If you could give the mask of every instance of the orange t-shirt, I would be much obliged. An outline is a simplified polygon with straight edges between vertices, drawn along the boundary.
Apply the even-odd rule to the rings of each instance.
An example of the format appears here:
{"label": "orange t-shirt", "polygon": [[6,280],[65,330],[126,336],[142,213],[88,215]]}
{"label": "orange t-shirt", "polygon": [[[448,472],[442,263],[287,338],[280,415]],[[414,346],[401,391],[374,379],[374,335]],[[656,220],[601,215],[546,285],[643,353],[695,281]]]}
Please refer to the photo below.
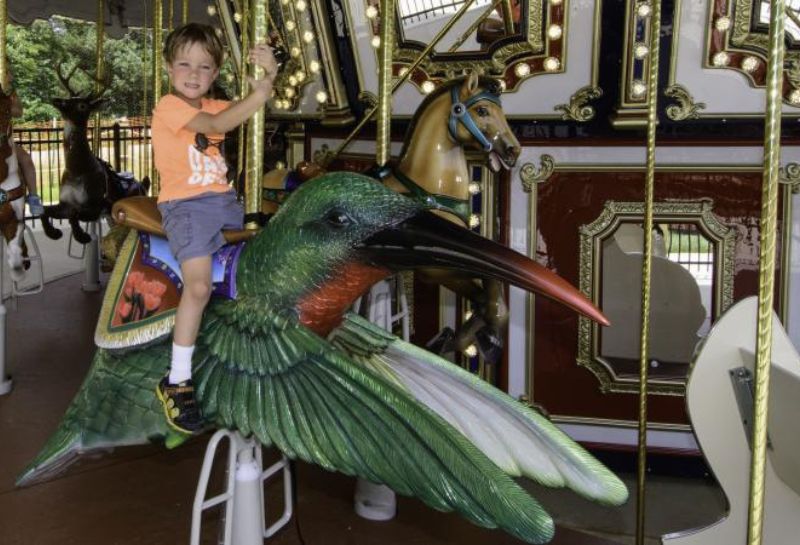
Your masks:
{"label": "orange t-shirt", "polygon": [[[227,166],[217,146],[209,145],[203,152],[199,151],[195,145],[196,132],[186,129],[185,125],[201,111],[215,114],[227,108],[231,104],[226,101],[201,99],[201,108],[197,109],[175,95],[170,94],[164,96],[157,104],[152,116],[152,144],[155,165],[160,177],[161,188],[158,197],[158,203],[179,199],[187,199],[209,192],[225,192],[231,190],[227,178]],[[216,144],[224,140],[224,135],[210,133],[207,137],[211,144]]]}

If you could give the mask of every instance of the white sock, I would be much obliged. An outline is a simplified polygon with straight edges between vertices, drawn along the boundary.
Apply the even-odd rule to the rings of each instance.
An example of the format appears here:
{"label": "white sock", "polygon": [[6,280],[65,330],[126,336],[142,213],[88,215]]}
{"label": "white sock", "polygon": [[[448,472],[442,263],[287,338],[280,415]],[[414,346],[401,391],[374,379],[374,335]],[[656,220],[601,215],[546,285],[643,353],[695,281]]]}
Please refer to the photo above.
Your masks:
{"label": "white sock", "polygon": [[183,346],[173,343],[172,347],[172,357],[170,371],[168,380],[170,384],[178,384],[192,378],[192,356],[195,346]]}

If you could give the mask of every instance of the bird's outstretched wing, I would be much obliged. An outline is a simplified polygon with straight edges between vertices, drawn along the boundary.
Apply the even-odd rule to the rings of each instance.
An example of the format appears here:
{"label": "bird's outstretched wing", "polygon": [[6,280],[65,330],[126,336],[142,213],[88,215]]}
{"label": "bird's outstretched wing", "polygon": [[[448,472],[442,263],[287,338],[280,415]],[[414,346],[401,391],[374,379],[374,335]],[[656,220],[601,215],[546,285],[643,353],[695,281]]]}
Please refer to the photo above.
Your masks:
{"label": "bird's outstretched wing", "polygon": [[490,528],[498,527],[530,543],[544,543],[552,539],[554,524],[542,507],[455,428],[408,393],[398,382],[358,362],[296,322],[293,316],[280,316],[268,311],[252,312],[246,300],[209,307],[201,337],[205,346],[196,373],[198,391],[206,418],[214,418],[219,426],[254,434],[263,444],[273,444],[288,455],[389,486],[401,494],[415,496],[442,512],[455,510],[477,524]]}
{"label": "bird's outstretched wing", "polygon": [[346,315],[344,323],[330,335],[331,342],[365,367],[399,384],[414,398],[438,414],[463,434],[509,475],[526,477],[550,487],[567,487],[587,498],[604,504],[621,505],[628,497],[627,489],[620,479],[539,413],[527,407],[470,373],[425,350],[403,341],[353,313]]}

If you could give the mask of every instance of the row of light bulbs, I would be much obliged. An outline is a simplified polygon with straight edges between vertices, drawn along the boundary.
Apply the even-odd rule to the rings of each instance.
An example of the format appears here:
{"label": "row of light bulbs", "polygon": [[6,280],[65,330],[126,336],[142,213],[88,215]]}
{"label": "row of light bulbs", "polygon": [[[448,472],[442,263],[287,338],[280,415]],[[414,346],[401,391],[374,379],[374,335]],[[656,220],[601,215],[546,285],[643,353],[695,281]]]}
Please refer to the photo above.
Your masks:
{"label": "row of light bulbs", "polygon": [[[290,99],[294,98],[297,92],[294,88],[306,80],[307,74],[300,69],[287,78],[289,86],[283,89],[283,94],[286,98],[280,98],[274,101],[275,108],[281,110],[289,110],[292,106],[292,102]],[[313,74],[318,74],[321,70],[321,63],[317,60],[311,60],[308,65],[308,70]],[[307,44],[311,44],[315,37],[313,31],[307,30],[302,33],[301,39]],[[319,90],[315,95],[315,99],[321,104],[327,103],[328,98],[327,93],[323,90]],[[297,11],[302,13],[307,9],[308,5],[306,0],[296,0],[294,6]],[[294,46],[289,49],[290,56],[297,59],[302,53],[301,48]],[[291,32],[297,28],[297,23],[292,20],[286,20],[285,25],[286,29]],[[213,4],[207,7],[207,13],[212,17],[217,14],[217,9]],[[239,12],[235,12],[232,17],[237,23],[241,23],[242,17]],[[281,0],[281,4],[285,6],[289,4],[291,0]],[[222,29],[217,29],[220,33]]]}
{"label": "row of light bulbs", "polygon": [[[762,65],[761,59],[752,55],[746,55],[740,60],[739,68],[744,71],[750,73],[756,72]],[[712,64],[716,67],[725,67],[730,65],[731,61],[731,55],[724,51],[719,51],[712,56]],[[720,32],[727,32],[732,26],[732,19],[728,16],[720,16],[715,19],[714,24],[716,30]],[[789,102],[794,105],[800,105],[800,89],[794,89],[789,96]]]}

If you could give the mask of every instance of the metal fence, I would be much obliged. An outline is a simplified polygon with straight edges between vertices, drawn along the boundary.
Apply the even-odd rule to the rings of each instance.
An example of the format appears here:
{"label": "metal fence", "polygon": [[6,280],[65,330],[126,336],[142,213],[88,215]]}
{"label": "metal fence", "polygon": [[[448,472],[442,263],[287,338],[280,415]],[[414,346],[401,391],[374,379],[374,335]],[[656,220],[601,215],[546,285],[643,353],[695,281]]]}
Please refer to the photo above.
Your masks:
{"label": "metal fence", "polygon": [[[45,128],[41,127],[29,128],[14,128],[14,141],[29,152],[36,168],[38,192],[45,204],[57,203],[59,199],[59,181],[65,166],[65,158],[63,145],[64,137],[64,127]],[[129,125],[114,124],[100,127],[100,149],[98,155],[112,166],[117,172],[131,172],[140,181],[148,172],[149,159],[151,151],[150,144],[150,127],[143,124]],[[88,139],[92,143],[94,136],[94,127],[89,127]]]}

